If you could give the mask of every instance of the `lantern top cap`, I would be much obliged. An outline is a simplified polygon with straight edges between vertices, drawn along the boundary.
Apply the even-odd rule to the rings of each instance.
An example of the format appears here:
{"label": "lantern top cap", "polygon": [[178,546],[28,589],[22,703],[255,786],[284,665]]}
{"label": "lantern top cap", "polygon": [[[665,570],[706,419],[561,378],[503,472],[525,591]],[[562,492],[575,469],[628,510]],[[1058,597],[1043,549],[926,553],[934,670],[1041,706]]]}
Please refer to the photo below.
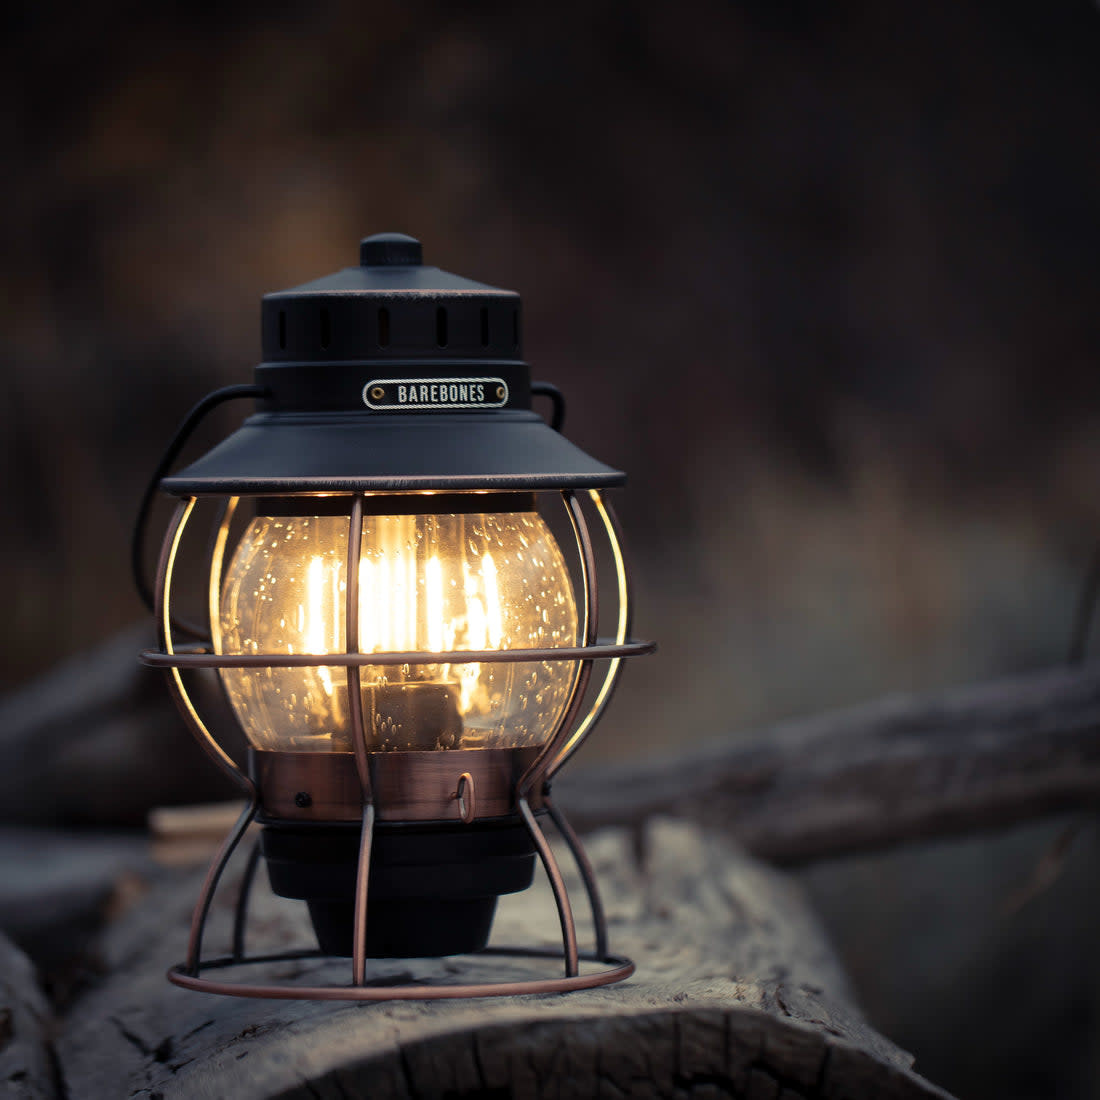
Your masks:
{"label": "lantern top cap", "polygon": [[360,243],[360,266],[418,266],[422,264],[422,245],[416,238],[400,233],[379,233],[364,238]]}
{"label": "lantern top cap", "polygon": [[318,298],[338,297],[359,299],[362,305],[385,298],[433,298],[456,304],[461,301],[471,308],[484,301],[504,299],[518,303],[519,295],[515,292],[476,281],[423,263],[423,249],[420,240],[402,233],[380,233],[361,239],[359,247],[359,265],[346,268],[303,284],[264,295],[265,309],[292,309],[304,299],[306,309],[313,309]]}

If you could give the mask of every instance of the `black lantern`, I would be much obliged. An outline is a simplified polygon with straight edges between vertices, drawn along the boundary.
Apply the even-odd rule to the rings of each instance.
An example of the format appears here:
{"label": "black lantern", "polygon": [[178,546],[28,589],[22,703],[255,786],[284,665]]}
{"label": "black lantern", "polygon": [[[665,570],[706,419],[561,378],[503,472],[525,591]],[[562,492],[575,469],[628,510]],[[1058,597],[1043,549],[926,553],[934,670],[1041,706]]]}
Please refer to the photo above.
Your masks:
{"label": "black lantern", "polygon": [[[192,411],[150,485],[134,539],[139,582],[155,606],[161,649],[142,654],[146,664],[165,669],[179,705],[207,753],[249,792],[247,806],[213,862],[194,914],[187,961],[168,976],[182,987],[248,996],[296,996],[374,1000],[400,997],[454,997],[572,989],[616,982],[634,971],[630,960],[609,954],[605,923],[590,866],[573,831],[554,805],[549,784],[606,707],[624,658],[654,649],[629,637],[629,590],[615,519],[601,492],[624,476],[576,449],[558,432],[565,407],[556,388],[532,381],[520,356],[520,297],[422,264],[417,240],[388,233],[361,242],[360,264],[262,301],[263,359],[253,385],[218,390]],[[243,949],[254,856],[243,884],[231,955],[203,959],[202,932],[215,889],[230,856],[255,820],[273,891],[308,903],[321,954],[352,957],[351,985],[298,988],[208,978],[207,973],[252,962]],[[470,954],[486,947],[497,898],[531,884],[536,854],[549,875],[562,925],[565,977],[478,985],[373,986],[366,982],[366,959]],[[177,556],[189,520],[201,500],[218,503],[208,553],[209,629],[189,628],[173,611]],[[217,741],[187,688],[194,669],[213,669],[249,744],[247,766],[239,767]],[[177,474],[166,474],[192,428],[212,406],[233,398],[254,398],[256,413],[221,444]],[[571,904],[543,825],[548,817],[576,857],[596,924],[596,952],[579,953]],[[155,595],[139,579],[145,516],[157,484],[180,500],[162,549]],[[600,641],[597,559],[588,519],[608,545],[618,599],[614,636]],[[576,546],[573,568],[541,511],[557,500]],[[531,410],[533,395],[553,401],[553,428]],[[538,956],[537,948],[502,952]]]}

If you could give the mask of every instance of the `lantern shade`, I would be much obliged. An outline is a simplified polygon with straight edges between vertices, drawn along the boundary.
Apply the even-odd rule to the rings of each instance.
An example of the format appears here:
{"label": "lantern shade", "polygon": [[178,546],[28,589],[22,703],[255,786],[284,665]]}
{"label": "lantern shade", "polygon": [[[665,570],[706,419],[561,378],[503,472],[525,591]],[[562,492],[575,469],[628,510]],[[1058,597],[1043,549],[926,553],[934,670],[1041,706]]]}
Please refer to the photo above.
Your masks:
{"label": "lantern shade", "polygon": [[290,289],[265,295],[262,310],[263,361],[255,367],[256,412],[240,429],[197,461],[162,481],[163,489],[175,495],[483,489],[598,489],[622,484],[625,475],[582,452],[532,411],[532,394],[540,392],[521,356],[520,296],[422,264],[420,243],[402,234],[380,234],[362,241],[360,265]]}
{"label": "lantern shade", "polygon": [[603,488],[623,484],[625,475],[582,452],[530,410],[519,409],[477,413],[383,415],[365,412],[258,413],[247,420],[241,428],[191,465],[160,482],[165,491],[177,495],[483,489]]}

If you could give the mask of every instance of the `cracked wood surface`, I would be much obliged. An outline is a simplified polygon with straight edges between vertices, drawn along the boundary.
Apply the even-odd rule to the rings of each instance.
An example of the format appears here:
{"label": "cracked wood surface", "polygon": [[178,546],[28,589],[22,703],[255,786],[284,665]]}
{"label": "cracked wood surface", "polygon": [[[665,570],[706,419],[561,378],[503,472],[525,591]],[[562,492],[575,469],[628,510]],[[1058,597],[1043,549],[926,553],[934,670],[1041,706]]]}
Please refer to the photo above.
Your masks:
{"label": "cracked wood surface", "polygon": [[51,1040],[52,1017],[32,963],[15,945],[0,934],[0,1095],[16,1100],[53,1100],[58,1096],[52,1062]]}
{"label": "cracked wood surface", "polygon": [[[194,876],[171,876],[107,930],[102,949],[108,976],[73,1005],[56,1047],[70,1097],[223,1098],[404,1098],[442,1096],[621,1096],[782,1098],[943,1098],[947,1095],[911,1071],[911,1058],[868,1026],[854,1006],[847,982],[797,888],[788,878],[753,862],[722,838],[687,824],[658,820],[646,826],[640,867],[634,838],[624,829],[594,834],[589,845],[609,912],[613,949],[635,957],[639,972],[622,985],[577,993],[467,1001],[364,1004],[255,1001],[186,992],[166,983],[163,970],[183,954],[189,911],[198,886]],[[502,902],[493,942],[559,944],[553,899],[542,882]],[[272,898],[265,887],[256,892],[253,951],[304,943],[307,935],[301,906]],[[393,982],[428,976],[461,981],[490,977],[487,960],[389,960],[371,964],[374,978]],[[277,973],[347,980],[349,964],[312,961],[274,965]],[[216,952],[225,946],[234,891],[226,889],[215,904],[208,944]],[[515,974],[519,962],[493,965]]]}
{"label": "cracked wood surface", "polygon": [[721,738],[670,757],[617,764],[568,775],[561,783],[557,799],[578,829],[642,821],[655,812],[682,816],[725,831],[756,856],[777,864],[793,864],[940,836],[963,835],[1100,804],[1100,662],[932,694],[890,697],[862,706],[781,724],[755,733]]}

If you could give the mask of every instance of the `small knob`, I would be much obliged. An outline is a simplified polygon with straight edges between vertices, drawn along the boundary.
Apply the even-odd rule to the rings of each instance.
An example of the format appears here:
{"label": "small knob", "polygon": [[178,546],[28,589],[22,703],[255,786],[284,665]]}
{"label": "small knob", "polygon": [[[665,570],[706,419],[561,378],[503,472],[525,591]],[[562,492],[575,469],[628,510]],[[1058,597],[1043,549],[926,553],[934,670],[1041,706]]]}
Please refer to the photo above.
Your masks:
{"label": "small knob", "polygon": [[418,240],[405,234],[397,233],[381,233],[364,238],[360,243],[360,265],[365,266],[418,266],[422,264],[422,246]]}
{"label": "small knob", "polygon": [[460,820],[465,824],[472,822],[476,814],[476,805],[473,775],[465,771],[459,778],[456,790],[452,797],[457,800]]}

